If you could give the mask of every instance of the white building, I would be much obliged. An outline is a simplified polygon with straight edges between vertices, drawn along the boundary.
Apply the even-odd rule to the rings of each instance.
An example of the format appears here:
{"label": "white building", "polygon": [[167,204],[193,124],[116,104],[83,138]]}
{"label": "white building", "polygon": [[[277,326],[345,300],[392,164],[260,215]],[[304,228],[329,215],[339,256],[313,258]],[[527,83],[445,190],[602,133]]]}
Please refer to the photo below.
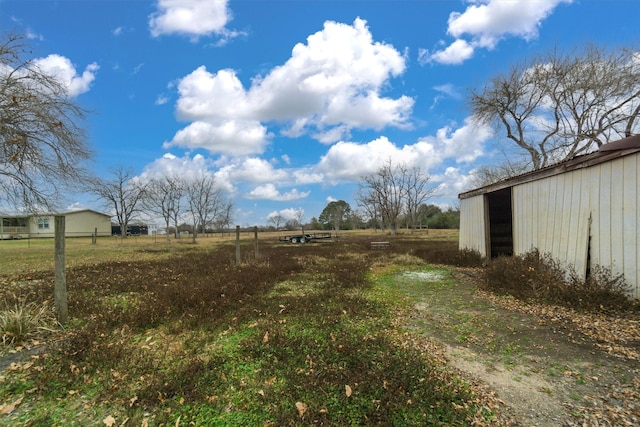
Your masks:
{"label": "white building", "polygon": [[534,248],[574,267],[583,278],[591,267],[597,264],[611,269],[614,274],[623,274],[632,291],[633,298],[640,298],[640,155],[640,135],[603,145],[598,151],[569,160],[560,164],[535,171],[464,193],[459,195],[461,212],[459,247],[476,250],[486,257],[527,253]]}
{"label": "white building", "polygon": [[111,236],[111,223],[109,215],[88,209],[56,214],[43,214],[27,216],[1,216],[0,227],[0,239],[51,237],[55,237],[55,223],[54,219],[56,215],[61,215],[65,216],[65,237],[76,237],[91,236],[97,232],[97,236]]}

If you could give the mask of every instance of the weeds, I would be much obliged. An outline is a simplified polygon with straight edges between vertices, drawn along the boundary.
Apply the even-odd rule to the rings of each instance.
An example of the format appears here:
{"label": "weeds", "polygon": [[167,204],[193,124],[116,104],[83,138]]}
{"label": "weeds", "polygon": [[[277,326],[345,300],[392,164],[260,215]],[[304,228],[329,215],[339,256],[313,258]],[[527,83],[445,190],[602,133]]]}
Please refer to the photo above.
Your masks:
{"label": "weeds", "polygon": [[487,279],[485,283],[486,288],[494,292],[511,295],[519,299],[535,301],[588,311],[614,311],[627,310],[633,308],[633,301],[627,296],[630,289],[626,283],[622,274],[614,275],[610,269],[599,265],[594,266],[586,279],[581,278],[571,266],[565,266],[548,254],[541,254],[536,249],[521,255],[510,257],[499,257],[493,260],[486,269]]}
{"label": "weeds", "polygon": [[2,335],[2,343],[5,345],[11,345],[24,342],[26,338],[34,333],[41,328],[49,328],[55,324],[55,317],[51,308],[45,301],[43,304],[29,303],[23,301],[17,303],[11,308],[7,307],[4,311],[0,311],[0,332]]}
{"label": "weeds", "polygon": [[[389,302],[373,297],[369,269],[376,258],[388,255],[354,251],[345,246],[332,245],[260,246],[261,260],[236,266],[228,262],[232,248],[224,246],[145,262],[115,261],[78,267],[68,271],[70,324],[68,335],[35,362],[34,369],[22,373],[32,385],[30,393],[39,409],[25,399],[22,409],[0,421],[0,425],[68,424],[70,420],[83,425],[93,424],[109,415],[121,423],[164,425],[184,424],[209,425],[466,425],[482,410],[475,405],[477,398],[467,383],[448,371],[443,363],[406,344],[396,341]],[[0,388],[0,399],[7,401],[25,380],[9,376]],[[402,264],[421,264],[420,257],[397,255]]]}

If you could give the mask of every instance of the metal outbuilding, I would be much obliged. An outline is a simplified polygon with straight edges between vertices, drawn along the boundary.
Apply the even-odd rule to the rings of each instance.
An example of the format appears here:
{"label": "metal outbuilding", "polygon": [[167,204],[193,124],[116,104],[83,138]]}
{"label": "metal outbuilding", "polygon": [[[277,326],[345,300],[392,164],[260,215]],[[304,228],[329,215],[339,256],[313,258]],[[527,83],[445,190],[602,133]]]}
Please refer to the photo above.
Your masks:
{"label": "metal outbuilding", "polygon": [[459,194],[461,214],[459,247],[477,250],[485,257],[520,254],[536,249],[574,267],[583,278],[591,266],[598,264],[610,268],[614,274],[624,274],[625,279],[632,288],[631,297],[640,298],[640,165],[640,134],[603,145],[599,150],[561,163],[463,193]]}

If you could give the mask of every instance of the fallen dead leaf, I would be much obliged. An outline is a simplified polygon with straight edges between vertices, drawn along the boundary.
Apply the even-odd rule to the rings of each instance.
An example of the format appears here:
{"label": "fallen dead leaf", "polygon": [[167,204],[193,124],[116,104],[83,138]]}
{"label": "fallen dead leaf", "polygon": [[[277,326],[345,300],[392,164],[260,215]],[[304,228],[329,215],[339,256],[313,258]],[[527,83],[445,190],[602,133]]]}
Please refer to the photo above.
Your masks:
{"label": "fallen dead leaf", "polygon": [[0,406],[0,415],[7,415],[11,413],[15,410],[17,406],[19,406],[23,399],[23,396],[22,396],[12,403]]}
{"label": "fallen dead leaf", "polygon": [[347,397],[350,397],[352,394],[352,389],[349,385],[345,385],[345,393]]}
{"label": "fallen dead leaf", "polygon": [[113,427],[113,426],[116,422],[115,418],[110,415],[103,419],[103,423],[108,427]]}
{"label": "fallen dead leaf", "polygon": [[302,418],[308,409],[308,407],[305,403],[301,402],[296,402],[295,406],[296,406],[299,416]]}

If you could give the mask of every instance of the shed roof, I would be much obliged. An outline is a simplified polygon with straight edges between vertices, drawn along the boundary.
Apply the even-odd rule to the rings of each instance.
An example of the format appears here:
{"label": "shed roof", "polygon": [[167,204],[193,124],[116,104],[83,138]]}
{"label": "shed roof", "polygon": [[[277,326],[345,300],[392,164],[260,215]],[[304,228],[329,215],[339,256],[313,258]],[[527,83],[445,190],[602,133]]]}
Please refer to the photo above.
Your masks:
{"label": "shed roof", "polygon": [[640,152],[640,135],[636,135],[602,145],[597,151],[576,157],[557,164],[529,172],[459,194],[459,199],[464,199],[492,192],[517,185],[584,168],[607,162],[623,157]]}
{"label": "shed roof", "polygon": [[104,213],[91,209],[82,209],[78,210],[56,213],[51,212],[45,213],[31,213],[19,215],[15,214],[4,214],[0,213],[0,218],[18,218],[41,217],[50,216],[61,215],[65,216],[75,214],[86,212],[89,212],[106,217],[111,218],[111,215]]}

